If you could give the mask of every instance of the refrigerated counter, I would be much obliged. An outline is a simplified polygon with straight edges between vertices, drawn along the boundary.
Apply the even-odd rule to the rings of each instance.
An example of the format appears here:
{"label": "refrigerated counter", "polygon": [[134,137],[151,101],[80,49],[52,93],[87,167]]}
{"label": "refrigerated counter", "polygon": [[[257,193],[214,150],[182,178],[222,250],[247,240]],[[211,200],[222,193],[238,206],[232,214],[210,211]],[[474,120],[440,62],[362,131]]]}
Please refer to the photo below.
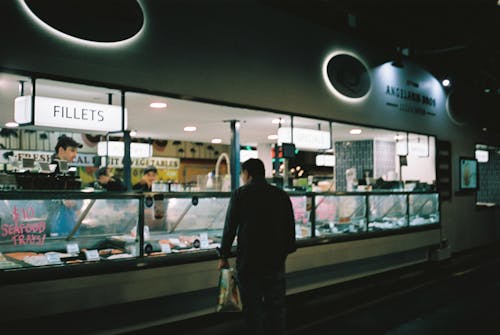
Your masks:
{"label": "refrigerated counter", "polygon": [[[0,304],[0,313],[7,321],[19,318],[17,311],[22,311],[23,318],[173,295],[177,296],[191,292],[213,290],[217,284],[216,257],[215,248],[220,244],[226,211],[231,194],[223,192],[205,193],[121,193],[62,191],[19,191],[1,193],[0,210],[0,293],[10,304]],[[290,256],[286,266],[289,279],[289,292],[295,292],[398,266],[404,263],[425,261],[427,248],[439,243],[440,218],[438,194],[433,192],[301,193],[290,194],[294,210],[298,251]],[[335,265],[338,271],[340,264],[352,266],[342,276],[330,268]],[[310,272],[322,269],[321,276],[311,276]],[[416,252],[413,259],[402,253]]]}

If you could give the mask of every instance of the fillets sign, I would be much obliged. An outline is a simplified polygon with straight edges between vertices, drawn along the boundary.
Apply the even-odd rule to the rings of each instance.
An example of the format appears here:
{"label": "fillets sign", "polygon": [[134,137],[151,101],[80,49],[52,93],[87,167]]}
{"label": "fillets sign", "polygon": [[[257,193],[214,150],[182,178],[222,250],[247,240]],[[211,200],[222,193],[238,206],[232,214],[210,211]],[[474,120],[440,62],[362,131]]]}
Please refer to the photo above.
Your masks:
{"label": "fillets sign", "polygon": [[125,116],[125,127],[126,129],[127,113],[123,116],[121,106],[99,104],[88,102],[77,101],[36,96],[35,99],[34,120],[32,120],[32,96],[22,96],[15,99],[15,121],[20,124],[30,124],[43,127],[71,129],[108,132],[110,131],[122,131],[122,120]]}

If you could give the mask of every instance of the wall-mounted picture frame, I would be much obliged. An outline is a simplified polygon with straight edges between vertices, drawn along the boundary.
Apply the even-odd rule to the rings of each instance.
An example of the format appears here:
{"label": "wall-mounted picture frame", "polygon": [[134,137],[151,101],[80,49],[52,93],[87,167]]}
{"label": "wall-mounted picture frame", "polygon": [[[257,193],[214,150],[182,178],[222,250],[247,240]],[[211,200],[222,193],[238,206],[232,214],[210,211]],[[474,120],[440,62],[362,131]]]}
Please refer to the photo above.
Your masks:
{"label": "wall-mounted picture frame", "polygon": [[469,157],[459,157],[459,189],[463,191],[473,191],[478,189],[479,182],[478,179],[478,162],[475,158]]}

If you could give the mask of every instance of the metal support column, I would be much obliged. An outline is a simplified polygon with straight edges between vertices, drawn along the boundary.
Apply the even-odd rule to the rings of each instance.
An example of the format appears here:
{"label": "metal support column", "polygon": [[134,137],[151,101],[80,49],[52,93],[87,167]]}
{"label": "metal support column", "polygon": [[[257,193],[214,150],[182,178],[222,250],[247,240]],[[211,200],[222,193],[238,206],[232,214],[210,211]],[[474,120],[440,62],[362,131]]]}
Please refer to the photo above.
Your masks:
{"label": "metal support column", "polygon": [[231,191],[235,190],[239,187],[240,175],[240,124],[239,120],[230,120],[231,130],[231,147],[230,164],[231,186]]}

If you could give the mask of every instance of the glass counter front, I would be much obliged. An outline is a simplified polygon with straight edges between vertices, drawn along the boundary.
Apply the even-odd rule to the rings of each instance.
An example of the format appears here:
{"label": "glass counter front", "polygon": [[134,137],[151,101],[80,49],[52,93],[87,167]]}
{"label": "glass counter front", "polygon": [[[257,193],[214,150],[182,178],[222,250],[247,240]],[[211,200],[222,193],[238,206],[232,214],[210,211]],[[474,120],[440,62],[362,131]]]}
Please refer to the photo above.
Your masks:
{"label": "glass counter front", "polygon": [[[113,260],[157,259],[167,259],[173,254],[201,255],[219,246],[221,240],[227,208],[231,194],[227,192],[201,193],[125,193],[121,194],[72,192],[40,192],[20,191],[14,192],[3,192],[0,201],[0,269],[7,270],[37,267],[103,263],[107,264]],[[334,239],[339,236],[349,236],[353,239],[370,237],[371,232],[439,224],[439,198],[437,193],[321,193],[289,193],[294,211],[296,237],[299,242],[316,243],[315,237]]]}

